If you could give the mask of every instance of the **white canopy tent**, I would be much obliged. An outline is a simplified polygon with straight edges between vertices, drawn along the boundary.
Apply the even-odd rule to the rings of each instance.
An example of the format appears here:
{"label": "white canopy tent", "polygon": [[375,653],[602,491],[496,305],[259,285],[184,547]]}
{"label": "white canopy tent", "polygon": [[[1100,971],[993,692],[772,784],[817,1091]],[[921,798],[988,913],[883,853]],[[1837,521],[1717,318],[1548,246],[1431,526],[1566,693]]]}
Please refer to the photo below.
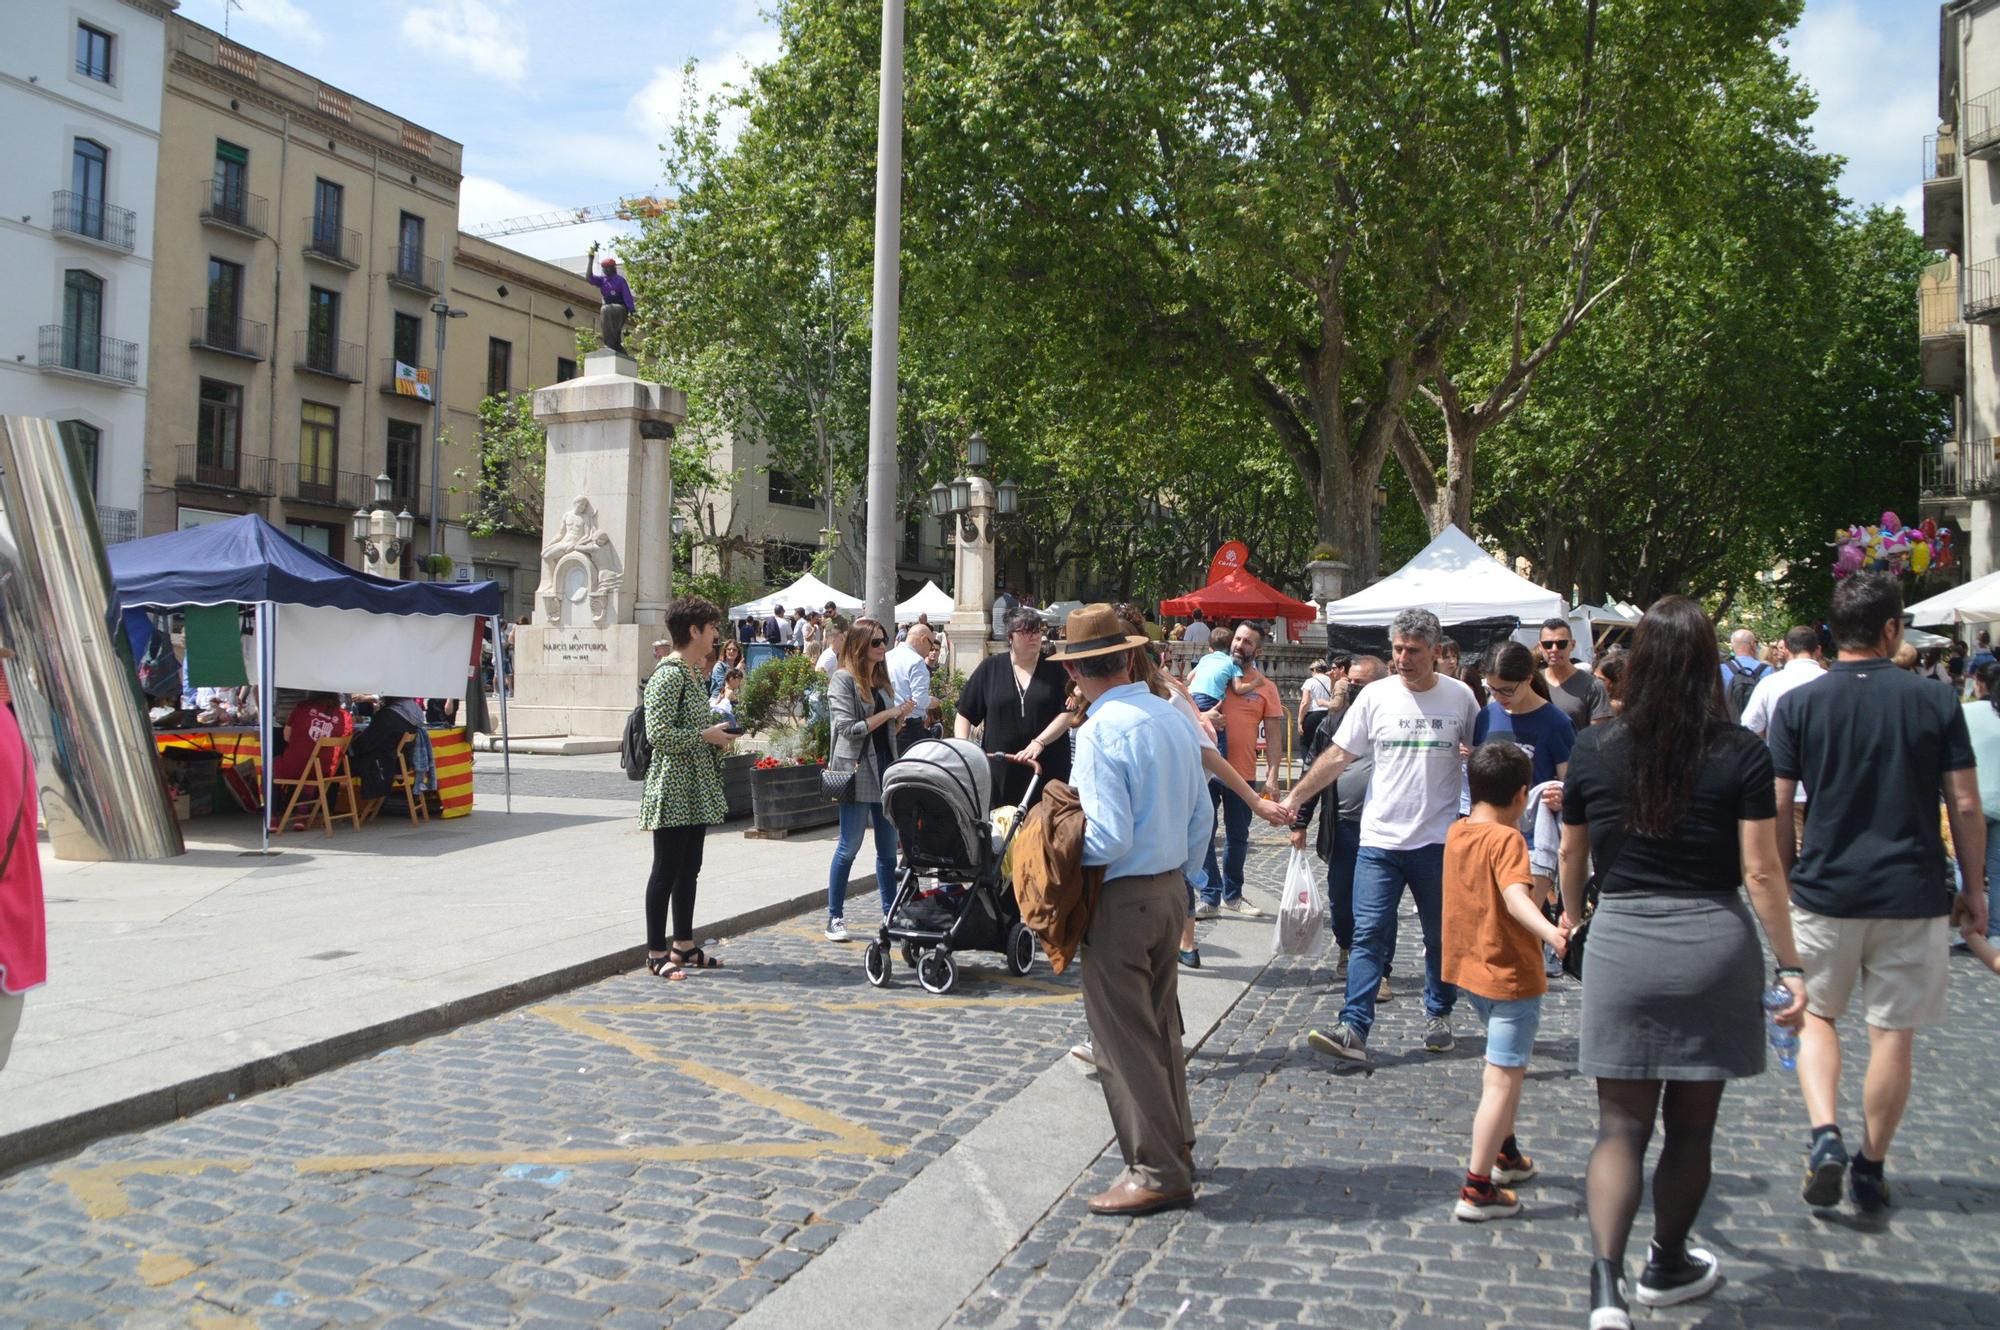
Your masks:
{"label": "white canopy tent", "polygon": [[728,614],[733,621],[746,617],[761,618],[769,614],[775,607],[821,609],[830,601],[843,611],[858,611],[864,607],[861,600],[833,588],[808,572],[789,585],[752,601],[729,607]]}
{"label": "white canopy tent", "polygon": [[1936,625],[1986,622],[2000,620],[2000,571],[1960,585],[1908,607],[1906,611],[1915,625]]}
{"label": "white canopy tent", "polygon": [[927,580],[923,588],[895,606],[894,614],[898,623],[914,623],[919,613],[927,614],[929,623],[937,627],[950,619],[956,608],[954,597],[937,586],[934,581]]}
{"label": "white canopy tent", "polygon": [[1429,609],[1445,624],[1513,616],[1522,623],[1516,639],[1533,645],[1542,621],[1554,617],[1570,622],[1579,655],[1586,655],[1591,638],[1586,618],[1571,613],[1566,598],[1514,573],[1454,525],[1449,526],[1399,570],[1359,592],[1326,605],[1326,622],[1363,627],[1387,627],[1398,613],[1409,608]]}

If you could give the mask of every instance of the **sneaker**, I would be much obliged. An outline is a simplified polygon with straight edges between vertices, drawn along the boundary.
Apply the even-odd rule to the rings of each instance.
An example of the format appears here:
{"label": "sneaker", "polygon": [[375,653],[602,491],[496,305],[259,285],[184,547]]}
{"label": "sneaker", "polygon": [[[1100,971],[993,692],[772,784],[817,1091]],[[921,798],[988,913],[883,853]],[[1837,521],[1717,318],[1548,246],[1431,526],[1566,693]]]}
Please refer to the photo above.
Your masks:
{"label": "sneaker", "polygon": [[1813,1208],[1832,1208],[1839,1203],[1842,1180],[1849,1168],[1850,1160],[1839,1133],[1835,1132],[1820,1137],[1811,1148],[1801,1198]]}
{"label": "sneaker", "polygon": [[1308,1032],[1307,1043],[1314,1050],[1354,1062],[1367,1063],[1368,1057],[1364,1039],[1345,1023],[1337,1023],[1327,1032],[1323,1033],[1315,1029]]}
{"label": "sneaker", "polygon": [[1192,917],[1198,920],[1210,920],[1220,917],[1220,907],[1212,902],[1201,900],[1197,905]]}
{"label": "sneaker", "polygon": [[844,942],[849,940],[849,935],[844,924],[844,920],[839,917],[832,917],[825,931],[826,940],[837,942]]}
{"label": "sneaker", "polygon": [[1201,969],[1201,961],[1199,947],[1179,950],[1179,961],[1182,966],[1192,969]]}
{"label": "sneaker", "polygon": [[1258,918],[1265,917],[1265,912],[1242,897],[1238,897],[1233,900],[1225,901],[1221,907],[1244,918]]}
{"label": "sneaker", "polygon": [[1519,1215],[1521,1208],[1515,1191],[1500,1187],[1494,1187],[1483,1191],[1470,1185],[1462,1187],[1453,1210],[1455,1218],[1467,1222],[1482,1222]]}
{"label": "sneaker", "polygon": [[1654,1308],[1669,1307],[1701,1298],[1713,1290],[1719,1281],[1719,1260],[1705,1249],[1688,1247],[1678,1262],[1662,1265],[1660,1249],[1654,1244],[1650,1247],[1648,1262],[1632,1292],[1641,1305]]}
{"label": "sneaker", "polygon": [[1094,1074],[1098,1069],[1091,1041],[1085,1041],[1071,1047],[1068,1054],[1069,1058],[1088,1073]]}
{"label": "sneaker", "polygon": [[1863,1213],[1877,1214],[1891,1207],[1890,1188],[1885,1176],[1878,1172],[1864,1173],[1858,1170],[1850,1170],[1848,1177],[1850,1194],[1857,1208]]}
{"label": "sneaker", "polygon": [[1498,1157],[1492,1171],[1492,1179],[1499,1184],[1514,1185],[1533,1179],[1538,1173],[1538,1166],[1531,1157],[1521,1153],[1510,1156],[1503,1154]]}
{"label": "sneaker", "polygon": [[1379,1004],[1393,1000],[1394,995],[1391,989],[1387,975],[1379,982],[1375,997],[1375,1001]]}
{"label": "sneaker", "polygon": [[1633,1330],[1626,1297],[1626,1283],[1616,1264],[1609,1260],[1600,1259],[1593,1262],[1591,1274],[1591,1312],[1588,1324],[1589,1330]]}
{"label": "sneaker", "polygon": [[1436,1015],[1428,1018],[1425,1025],[1425,1047],[1427,1051],[1440,1054],[1452,1051],[1455,1047],[1455,1040],[1448,1015]]}
{"label": "sneaker", "polygon": [[1339,950],[1339,956],[1334,971],[1335,976],[1345,976],[1348,970],[1350,949],[1344,947]]}

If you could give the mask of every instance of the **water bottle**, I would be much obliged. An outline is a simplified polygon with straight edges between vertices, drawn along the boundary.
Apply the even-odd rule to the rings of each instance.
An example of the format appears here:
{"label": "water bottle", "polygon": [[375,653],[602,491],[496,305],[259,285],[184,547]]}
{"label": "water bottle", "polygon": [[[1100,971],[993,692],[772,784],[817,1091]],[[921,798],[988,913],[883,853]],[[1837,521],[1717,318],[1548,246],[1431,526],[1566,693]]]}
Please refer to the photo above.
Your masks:
{"label": "water bottle", "polygon": [[1762,995],[1762,1004],[1767,1014],[1767,1033],[1770,1045],[1781,1067],[1786,1070],[1794,1070],[1799,1040],[1795,1030],[1777,1023],[1775,1015],[1792,1004],[1791,990],[1782,984],[1775,984]]}

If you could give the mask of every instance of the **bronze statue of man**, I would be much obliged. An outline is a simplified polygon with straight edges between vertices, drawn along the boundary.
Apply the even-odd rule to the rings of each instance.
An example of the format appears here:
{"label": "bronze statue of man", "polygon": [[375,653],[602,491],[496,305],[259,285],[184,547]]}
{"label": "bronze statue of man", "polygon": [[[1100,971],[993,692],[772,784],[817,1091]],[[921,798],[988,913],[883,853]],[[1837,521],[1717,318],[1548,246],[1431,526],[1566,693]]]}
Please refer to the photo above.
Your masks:
{"label": "bronze statue of man", "polygon": [[623,329],[629,314],[635,311],[635,301],[629,285],[619,272],[615,258],[607,257],[601,261],[601,274],[591,271],[599,246],[593,241],[586,259],[586,279],[599,289],[603,302],[599,313],[597,328],[601,344],[623,355],[627,353],[622,341]]}

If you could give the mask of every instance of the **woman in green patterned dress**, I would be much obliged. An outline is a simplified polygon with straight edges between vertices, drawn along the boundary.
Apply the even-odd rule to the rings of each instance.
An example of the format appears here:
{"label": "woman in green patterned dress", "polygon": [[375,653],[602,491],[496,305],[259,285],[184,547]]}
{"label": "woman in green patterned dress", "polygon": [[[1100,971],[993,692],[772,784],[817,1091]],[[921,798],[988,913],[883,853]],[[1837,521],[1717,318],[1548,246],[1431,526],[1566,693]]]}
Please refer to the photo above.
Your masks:
{"label": "woman in green patterned dress", "polygon": [[[640,827],[652,832],[654,857],[645,900],[649,971],[668,979],[683,979],[685,969],[719,969],[720,962],[707,956],[693,941],[694,907],[707,827],[724,821],[725,811],[720,758],[737,738],[726,723],[716,723],[710,711],[706,677],[719,640],[720,610],[704,597],[676,598],[668,607],[667,626],[672,651],[657,664],[644,690],[646,733],[652,751],[640,811]],[[665,931],[670,904],[674,928],[670,946]]]}

